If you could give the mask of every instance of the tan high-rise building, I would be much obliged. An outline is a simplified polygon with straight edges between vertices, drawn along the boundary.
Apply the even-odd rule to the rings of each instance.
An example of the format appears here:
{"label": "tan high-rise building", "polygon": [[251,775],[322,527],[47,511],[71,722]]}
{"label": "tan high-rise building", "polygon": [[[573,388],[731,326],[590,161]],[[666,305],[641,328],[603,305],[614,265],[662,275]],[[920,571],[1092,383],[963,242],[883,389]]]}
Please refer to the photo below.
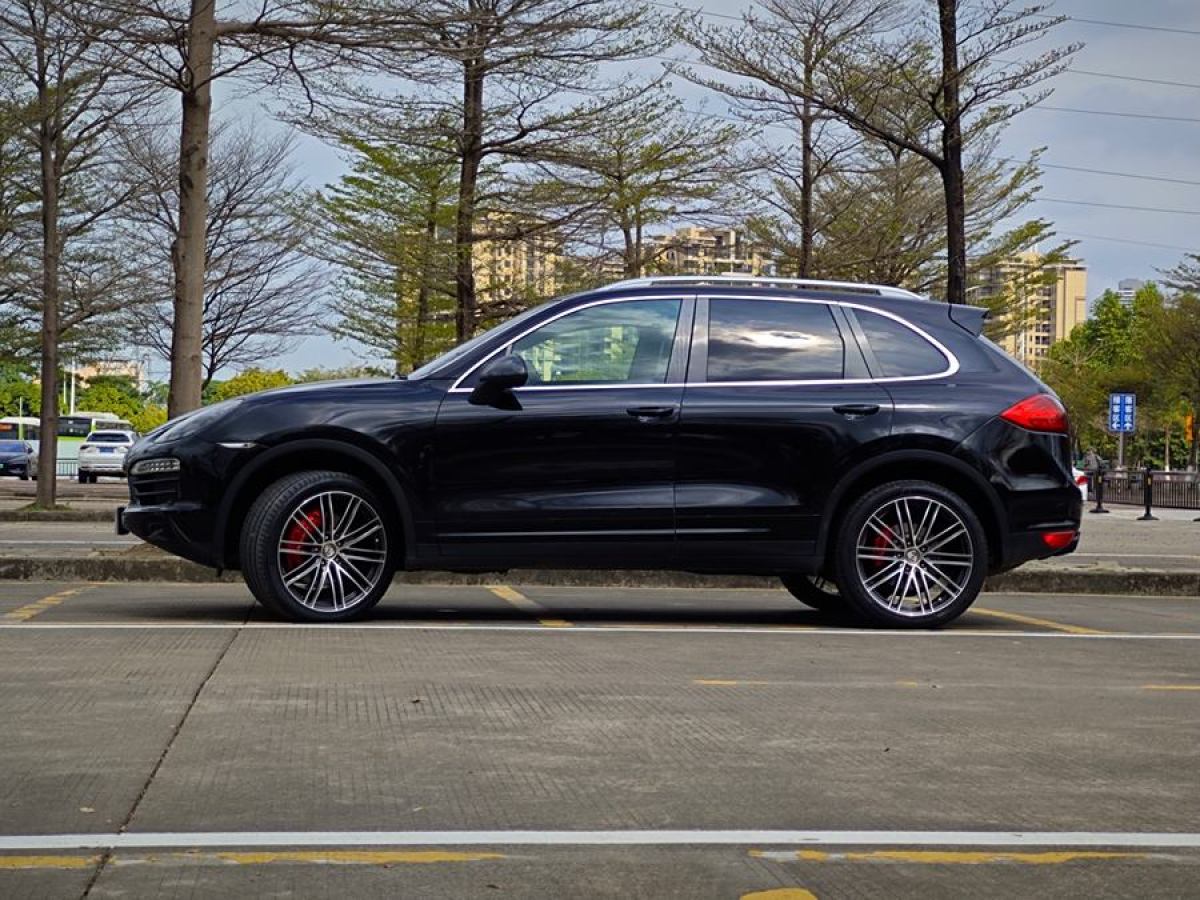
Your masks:
{"label": "tan high-rise building", "polygon": [[472,249],[477,289],[481,297],[497,300],[506,300],[518,297],[529,299],[548,299],[559,290],[559,272],[563,259],[559,236],[553,232],[540,232],[517,240],[485,240],[477,242]]}
{"label": "tan high-rise building", "polygon": [[984,282],[977,289],[981,300],[1003,293],[1013,296],[1013,315],[1024,324],[999,342],[1005,350],[1025,365],[1036,368],[1046,355],[1051,345],[1068,337],[1073,329],[1087,319],[1087,266],[1080,260],[1071,260],[1045,265],[1039,253],[1030,251],[1004,261],[984,274]]}
{"label": "tan high-rise building", "polygon": [[646,259],[654,259],[653,267],[670,274],[689,275],[745,274],[763,276],[775,274],[774,262],[748,240],[744,232],[734,229],[721,229],[690,226],[678,229],[672,233],[647,239]]}

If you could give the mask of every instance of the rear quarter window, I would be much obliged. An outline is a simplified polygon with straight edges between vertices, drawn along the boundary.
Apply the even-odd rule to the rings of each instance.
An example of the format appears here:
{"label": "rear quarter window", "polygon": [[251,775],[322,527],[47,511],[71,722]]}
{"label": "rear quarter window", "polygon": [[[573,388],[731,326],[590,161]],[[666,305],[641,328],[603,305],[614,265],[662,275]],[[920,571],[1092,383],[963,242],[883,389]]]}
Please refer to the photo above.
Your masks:
{"label": "rear quarter window", "polygon": [[882,377],[911,377],[936,375],[945,372],[950,366],[948,359],[939,349],[907,325],[886,316],[864,310],[857,310],[857,318],[880,368]]}

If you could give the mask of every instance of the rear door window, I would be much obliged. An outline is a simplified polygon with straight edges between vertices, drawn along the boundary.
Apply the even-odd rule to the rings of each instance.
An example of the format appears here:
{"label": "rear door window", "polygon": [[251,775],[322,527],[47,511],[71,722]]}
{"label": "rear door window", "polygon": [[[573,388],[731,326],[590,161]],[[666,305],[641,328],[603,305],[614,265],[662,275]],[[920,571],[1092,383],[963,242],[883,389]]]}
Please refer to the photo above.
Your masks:
{"label": "rear door window", "polygon": [[709,302],[709,325],[706,378],[710,382],[817,380],[844,378],[846,346],[828,305],[821,303],[713,298]]}
{"label": "rear door window", "polygon": [[945,372],[949,365],[946,356],[928,341],[912,329],[896,320],[873,312],[858,309],[857,317],[881,370],[880,377],[906,377],[935,375]]}

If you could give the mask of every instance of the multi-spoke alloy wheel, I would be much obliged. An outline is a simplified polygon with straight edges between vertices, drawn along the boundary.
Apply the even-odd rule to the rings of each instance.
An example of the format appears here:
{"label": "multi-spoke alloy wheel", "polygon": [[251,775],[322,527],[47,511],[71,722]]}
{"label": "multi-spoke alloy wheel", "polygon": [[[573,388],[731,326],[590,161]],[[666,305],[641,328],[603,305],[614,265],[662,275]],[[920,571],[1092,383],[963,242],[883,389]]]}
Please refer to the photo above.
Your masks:
{"label": "multi-spoke alloy wheel", "polygon": [[349,475],[332,472],[305,472],[287,476],[266,489],[250,510],[243,528],[241,551],[243,573],[252,592],[266,606],[290,619],[304,621],[331,621],[350,618],[372,608],[387,588],[392,570],[387,519],[380,504],[365,484]]}
{"label": "multi-spoke alloy wheel", "polygon": [[361,497],[342,491],[324,491],[303,499],[291,512],[278,543],[279,570],[284,585],[294,600],[307,608],[322,612],[337,612],[349,609],[368,597],[385,573],[388,552],[385,527],[374,507]]}
{"label": "multi-spoke alloy wheel", "polygon": [[920,625],[942,624],[962,613],[977,596],[986,570],[986,539],[978,518],[960,497],[942,487],[924,482],[901,482],[874,489],[852,506],[842,525],[837,553],[841,585],[856,607],[874,621],[887,624]]}

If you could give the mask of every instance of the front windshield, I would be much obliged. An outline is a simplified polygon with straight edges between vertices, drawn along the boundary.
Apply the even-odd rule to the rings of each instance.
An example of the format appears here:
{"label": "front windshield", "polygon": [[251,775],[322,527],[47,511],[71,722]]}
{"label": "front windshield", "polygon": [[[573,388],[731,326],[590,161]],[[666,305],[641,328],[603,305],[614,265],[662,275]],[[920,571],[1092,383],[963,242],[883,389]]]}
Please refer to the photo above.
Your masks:
{"label": "front windshield", "polygon": [[547,304],[541,304],[525,311],[493,328],[481,333],[461,344],[415,370],[407,376],[409,380],[416,380],[433,376],[468,354],[494,335],[497,329],[517,325],[531,318]]}
{"label": "front windshield", "polygon": [[0,453],[20,453],[25,452],[25,446],[22,442],[16,441],[0,441]]}

